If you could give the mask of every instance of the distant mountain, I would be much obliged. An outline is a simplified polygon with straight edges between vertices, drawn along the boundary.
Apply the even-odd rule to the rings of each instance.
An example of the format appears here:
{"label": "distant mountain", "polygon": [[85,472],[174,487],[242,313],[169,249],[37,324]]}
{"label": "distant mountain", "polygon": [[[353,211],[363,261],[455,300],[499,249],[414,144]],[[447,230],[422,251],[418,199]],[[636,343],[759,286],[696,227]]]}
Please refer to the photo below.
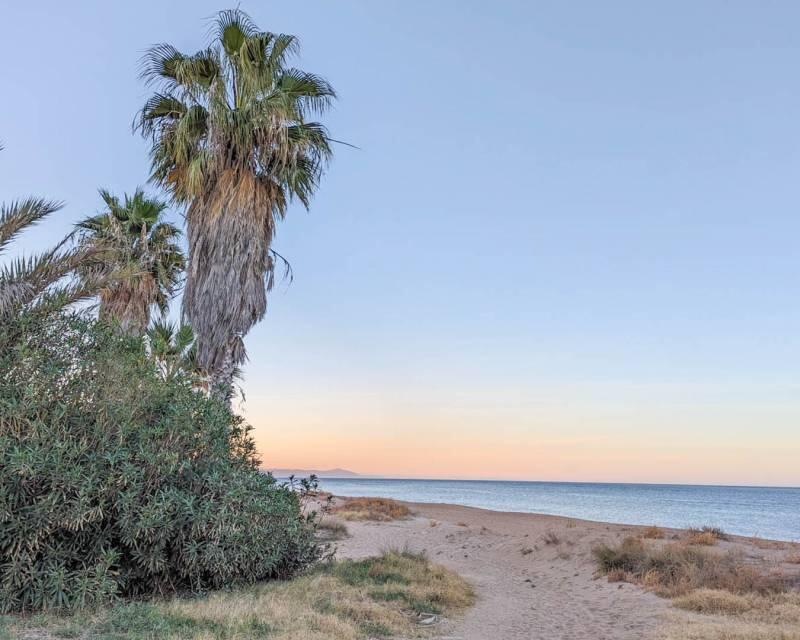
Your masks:
{"label": "distant mountain", "polygon": [[276,478],[285,478],[292,475],[299,478],[307,477],[313,474],[320,478],[350,478],[361,477],[358,473],[344,469],[338,468],[325,470],[303,469],[265,469],[265,471],[270,471]]}

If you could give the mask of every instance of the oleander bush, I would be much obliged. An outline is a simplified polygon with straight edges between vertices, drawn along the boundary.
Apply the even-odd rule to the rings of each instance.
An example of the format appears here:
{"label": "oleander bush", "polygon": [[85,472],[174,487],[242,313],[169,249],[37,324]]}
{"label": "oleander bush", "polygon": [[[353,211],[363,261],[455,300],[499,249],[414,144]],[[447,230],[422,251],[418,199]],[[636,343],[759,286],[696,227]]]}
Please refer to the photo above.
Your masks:
{"label": "oleander bush", "polygon": [[258,471],[250,428],[224,406],[193,390],[190,379],[162,380],[139,342],[75,314],[31,312],[6,320],[0,327],[0,610],[8,612],[95,606],[122,596],[143,596],[183,590],[194,591],[293,575],[319,558],[312,522],[301,514],[298,494]]}

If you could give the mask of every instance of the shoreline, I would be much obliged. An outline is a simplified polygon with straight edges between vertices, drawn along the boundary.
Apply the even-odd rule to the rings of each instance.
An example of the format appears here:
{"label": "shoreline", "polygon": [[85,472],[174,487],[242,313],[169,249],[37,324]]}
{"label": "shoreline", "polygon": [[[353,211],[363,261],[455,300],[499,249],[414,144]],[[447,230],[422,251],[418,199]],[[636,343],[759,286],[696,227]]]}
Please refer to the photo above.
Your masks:
{"label": "shoreline", "polygon": [[[331,493],[335,498],[344,500],[356,498],[374,497],[391,500],[405,505],[412,509],[426,507],[456,508],[481,512],[492,515],[507,516],[531,516],[537,518],[550,518],[571,521],[588,525],[599,525],[630,529],[643,529],[654,526],[670,533],[685,532],[690,526],[671,526],[657,522],[636,523],[599,520],[561,514],[527,511],[504,510],[453,503],[441,502],[413,501],[384,496],[345,495]],[[798,529],[798,538],[790,539],[733,533],[726,530],[726,534],[732,538],[743,542],[757,540],[779,544],[794,545],[800,545],[800,529]],[[691,525],[699,527],[714,523],[698,522]]]}
{"label": "shoreline", "polygon": [[[674,609],[669,601],[630,583],[610,581],[598,575],[592,549],[602,544],[618,545],[625,537],[641,535],[648,526],[607,523],[555,515],[497,511],[452,504],[396,501],[406,505],[413,513],[406,519],[386,521],[343,521],[349,535],[336,542],[337,557],[361,559],[388,549],[405,549],[426,554],[430,559],[464,576],[475,588],[478,602],[461,619],[445,621],[434,637],[479,640],[494,637],[506,640],[551,640],[559,638],[574,640],[637,640],[657,637],[670,625],[697,623],[698,615]],[[800,544],[732,536],[713,547],[716,552],[733,551],[795,574],[800,572],[800,565],[789,564],[788,555],[800,551]],[[664,539],[652,542],[666,544],[685,537],[685,529],[663,528]],[[336,505],[346,501],[344,496],[334,497]]]}

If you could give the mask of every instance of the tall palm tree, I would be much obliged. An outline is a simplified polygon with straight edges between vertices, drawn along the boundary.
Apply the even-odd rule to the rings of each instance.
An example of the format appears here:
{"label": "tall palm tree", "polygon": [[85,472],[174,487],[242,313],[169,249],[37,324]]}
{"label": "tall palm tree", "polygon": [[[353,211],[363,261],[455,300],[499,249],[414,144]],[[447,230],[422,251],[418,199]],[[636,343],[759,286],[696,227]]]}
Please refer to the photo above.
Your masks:
{"label": "tall palm tree", "polygon": [[183,253],[178,243],[180,232],[175,226],[162,220],[167,204],[159,199],[147,196],[142,189],[137,189],[132,196],[125,195],[123,201],[105,190],[99,191],[107,209],[104,213],[88,218],[76,225],[83,243],[92,246],[103,245],[104,251],[98,256],[115,277],[100,291],[100,317],[105,320],[117,322],[125,333],[141,337],[149,324],[151,309],[156,306],[162,313],[166,311],[169,301],[179,287],[185,265]]}
{"label": "tall palm tree", "polygon": [[210,46],[192,55],[183,54],[167,43],[152,47],[142,60],[142,77],[158,88],[138,115],[135,125],[151,141],[152,178],[170,193],[175,202],[185,206],[189,249],[189,261],[182,313],[197,335],[199,364],[210,373],[213,395],[229,401],[233,372],[245,357],[243,337],[265,315],[267,294],[273,284],[277,256],[271,249],[277,221],[284,218],[289,204],[295,199],[307,208],[331,153],[331,141],[324,126],[309,119],[326,111],[335,97],[334,89],[321,77],[288,66],[289,59],[299,51],[295,36],[260,31],[249,17],[238,9],[220,12],[215,18]]}

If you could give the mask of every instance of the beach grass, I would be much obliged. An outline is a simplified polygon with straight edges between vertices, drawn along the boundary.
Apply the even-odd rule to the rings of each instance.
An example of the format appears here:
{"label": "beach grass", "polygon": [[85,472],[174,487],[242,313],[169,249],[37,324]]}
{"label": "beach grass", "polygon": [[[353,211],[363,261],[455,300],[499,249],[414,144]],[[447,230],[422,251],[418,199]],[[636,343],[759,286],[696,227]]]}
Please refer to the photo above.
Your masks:
{"label": "beach grass", "polygon": [[705,526],[701,528],[691,528],[687,530],[687,534],[685,541],[690,544],[709,546],[714,546],[720,541],[729,539],[727,535],[722,529],[717,527]]}
{"label": "beach grass", "polygon": [[707,620],[686,620],[670,624],[663,635],[666,640],[800,640],[800,593],[794,591],[764,595],[755,593],[735,594],[723,590],[701,589],[677,598],[672,603],[678,608],[710,616]]}
{"label": "beach grass", "polygon": [[40,640],[75,638],[82,640],[247,640],[264,637],[272,640],[357,640],[379,637],[424,637],[431,624],[441,617],[453,615],[472,604],[474,596],[471,586],[456,574],[429,561],[424,555],[401,551],[388,551],[379,556],[360,560],[344,560],[328,563],[307,575],[285,582],[273,582],[242,589],[216,592],[205,596],[146,602],[130,602],[95,612],[79,612],[69,617],[43,614],[28,617],[8,616],[0,619],[0,639],[33,638]]}
{"label": "beach grass", "polygon": [[625,538],[619,545],[601,545],[593,550],[600,572],[608,576],[609,581],[624,581],[638,584],[664,597],[671,598],[674,608],[702,615],[707,618],[677,619],[666,626],[662,635],[663,640],[800,640],[800,594],[795,583],[779,571],[736,550],[721,550],[708,548],[729,537],[717,529],[689,530],[681,541],[662,544],[635,537]]}
{"label": "beach grass", "polygon": [[335,506],[331,509],[332,513],[346,520],[355,521],[380,521],[384,522],[410,517],[410,510],[404,505],[392,499],[371,497],[345,498],[343,503]]}
{"label": "beach grass", "polygon": [[335,518],[329,517],[324,517],[318,522],[317,527],[318,536],[322,541],[339,540],[349,537],[349,531],[345,523]]}
{"label": "beach grass", "polygon": [[662,539],[666,536],[664,529],[655,525],[653,525],[645,528],[642,532],[640,537],[647,539]]}
{"label": "beach grass", "polygon": [[660,545],[648,543],[638,537],[628,537],[616,546],[602,545],[593,550],[600,572],[608,575],[611,580],[632,582],[643,586],[665,597],[682,596],[696,589],[721,589],[735,594],[756,593],[762,594],[782,592],[788,590],[788,583],[782,574],[768,572],[748,561],[737,551],[716,551],[684,541]]}

